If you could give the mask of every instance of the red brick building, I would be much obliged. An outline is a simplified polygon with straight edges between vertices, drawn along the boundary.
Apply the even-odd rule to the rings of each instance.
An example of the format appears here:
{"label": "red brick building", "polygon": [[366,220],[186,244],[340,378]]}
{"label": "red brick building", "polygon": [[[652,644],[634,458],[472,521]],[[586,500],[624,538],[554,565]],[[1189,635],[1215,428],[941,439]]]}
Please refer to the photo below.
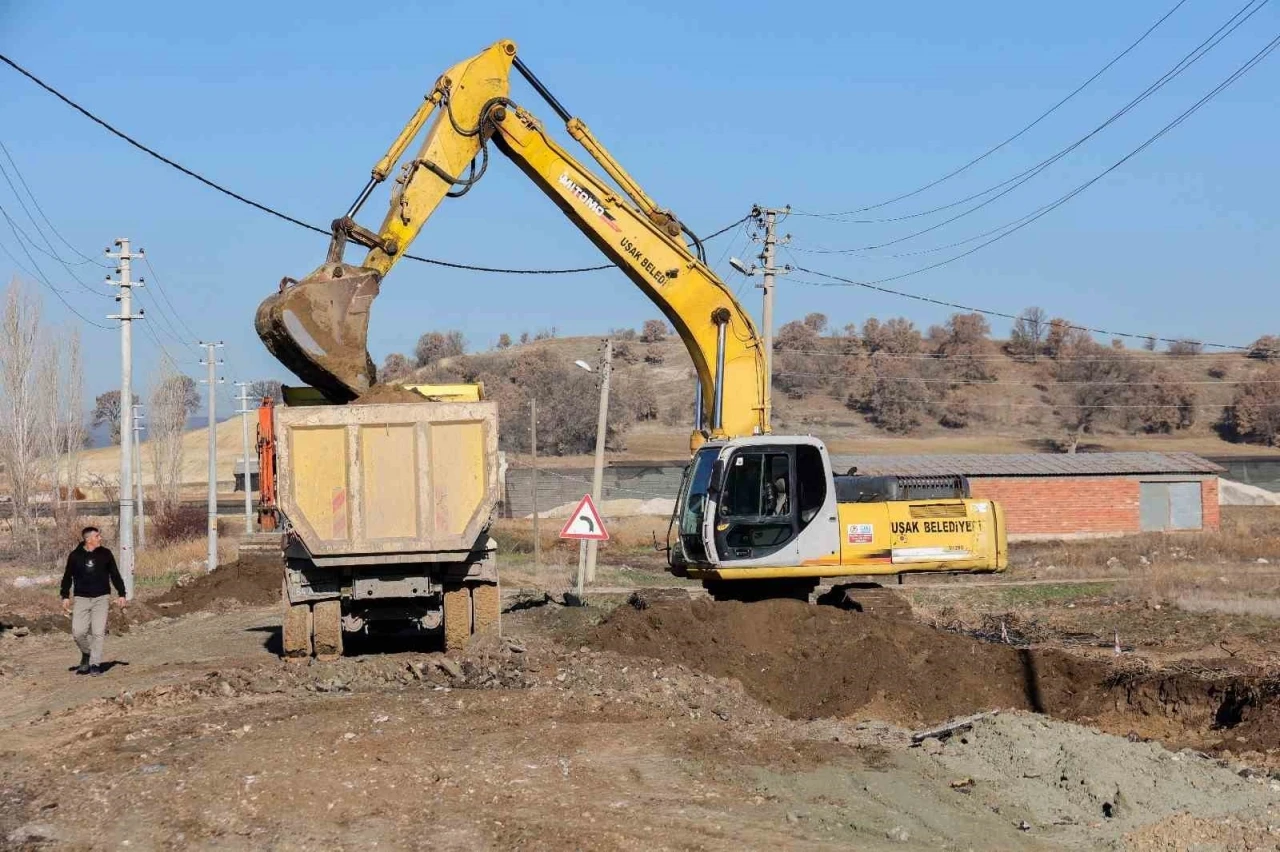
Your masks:
{"label": "red brick building", "polygon": [[972,496],[994,499],[1002,504],[1010,539],[1096,537],[1154,531],[1199,530],[1217,531],[1219,527],[1218,476],[1224,469],[1192,453],[1119,452],[1115,453],[901,456],[838,455],[832,459],[839,473],[855,465],[859,474],[961,475],[968,478]]}

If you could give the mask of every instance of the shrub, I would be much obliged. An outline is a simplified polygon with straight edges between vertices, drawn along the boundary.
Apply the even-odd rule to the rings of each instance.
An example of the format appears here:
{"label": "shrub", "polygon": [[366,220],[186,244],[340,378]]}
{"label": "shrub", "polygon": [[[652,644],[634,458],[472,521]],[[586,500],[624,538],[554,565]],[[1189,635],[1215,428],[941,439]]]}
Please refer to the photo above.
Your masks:
{"label": "shrub", "polygon": [[1177,340],[1168,344],[1168,353],[1175,357],[1189,357],[1201,355],[1204,345],[1197,341],[1189,340]]}
{"label": "shrub", "polygon": [[150,532],[154,541],[161,544],[185,541],[205,537],[208,531],[208,516],[206,507],[180,504],[167,509],[155,518],[151,525]]}
{"label": "shrub", "polygon": [[1239,440],[1270,445],[1280,444],[1280,366],[1271,366],[1259,375],[1237,386],[1231,406],[1224,412],[1223,424],[1230,435]]}
{"label": "shrub", "polygon": [[1264,335],[1254,342],[1250,347],[1247,353],[1247,357],[1258,360],[1271,361],[1280,360],[1280,337],[1272,335]]}

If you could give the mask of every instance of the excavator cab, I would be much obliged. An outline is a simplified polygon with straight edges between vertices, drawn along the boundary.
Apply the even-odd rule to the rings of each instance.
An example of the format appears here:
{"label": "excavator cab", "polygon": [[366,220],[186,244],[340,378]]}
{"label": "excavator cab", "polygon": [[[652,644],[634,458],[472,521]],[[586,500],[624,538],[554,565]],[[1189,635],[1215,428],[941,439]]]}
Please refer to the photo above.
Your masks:
{"label": "excavator cab", "polygon": [[969,497],[967,484],[961,477],[834,477],[829,455],[821,440],[805,436],[754,436],[703,444],[686,470],[672,523],[676,535],[669,552],[673,572],[702,580],[714,595],[750,599],[798,593],[805,597],[822,577],[949,571],[980,572],[1004,570],[1008,562],[1003,512],[998,503]]}
{"label": "excavator cab", "polygon": [[830,462],[823,444],[814,438],[761,436],[739,440],[707,443],[698,450],[688,470],[677,506],[679,533],[678,550],[694,576],[702,568],[730,566],[736,569],[791,567],[839,554],[836,503]]}

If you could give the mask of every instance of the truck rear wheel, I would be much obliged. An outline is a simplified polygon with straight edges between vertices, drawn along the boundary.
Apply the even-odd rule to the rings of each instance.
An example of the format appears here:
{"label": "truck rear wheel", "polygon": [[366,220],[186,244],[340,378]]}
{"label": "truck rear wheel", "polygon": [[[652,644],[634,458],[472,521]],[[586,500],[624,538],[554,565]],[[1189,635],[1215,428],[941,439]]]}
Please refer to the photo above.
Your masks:
{"label": "truck rear wheel", "polygon": [[479,583],[471,586],[471,593],[473,616],[473,631],[474,635],[495,634],[500,633],[501,600],[499,586],[495,583]]}
{"label": "truck rear wheel", "polygon": [[472,630],[472,601],[471,590],[466,586],[459,583],[445,584],[443,596],[443,634],[445,651],[460,650],[467,646]]}
{"label": "truck rear wheel", "polygon": [[283,655],[285,659],[293,661],[304,661],[310,658],[312,651],[312,615],[310,606],[306,603],[290,604],[286,597],[283,603],[284,609],[282,636]]}
{"label": "truck rear wheel", "polygon": [[314,604],[312,610],[312,631],[315,654],[318,660],[329,661],[341,657],[343,650],[341,614],[341,602],[337,600],[325,600]]}

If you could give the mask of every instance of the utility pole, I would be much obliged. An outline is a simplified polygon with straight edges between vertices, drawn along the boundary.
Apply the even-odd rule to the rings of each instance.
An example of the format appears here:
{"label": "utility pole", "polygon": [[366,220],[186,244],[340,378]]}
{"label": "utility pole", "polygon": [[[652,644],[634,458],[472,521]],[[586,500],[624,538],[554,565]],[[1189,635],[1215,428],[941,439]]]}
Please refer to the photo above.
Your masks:
{"label": "utility pole", "polygon": [[217,366],[223,363],[216,356],[216,349],[224,346],[222,342],[201,342],[200,345],[206,348],[207,356],[201,363],[208,367],[208,377],[204,381],[208,386],[207,406],[208,428],[208,541],[207,570],[211,572],[216,569],[218,564],[217,543],[217,486],[216,463],[217,452],[216,441],[216,385],[223,381],[216,376]]}
{"label": "utility pole", "polygon": [[[592,498],[596,505],[597,511],[600,511],[609,395],[613,346],[611,338],[604,341],[604,351],[601,370],[600,391],[592,490]],[[595,540],[586,542],[586,582],[594,582],[597,555],[599,542]]]}
{"label": "utility pole", "polygon": [[244,476],[244,492],[245,531],[246,535],[252,535],[254,531],[253,526],[251,475],[249,464],[249,425],[248,416],[251,412],[248,394],[249,382],[237,382],[237,386],[241,389],[241,395],[237,398],[241,405],[239,412],[242,422],[242,445]]}
{"label": "utility pole", "polygon": [[780,239],[775,235],[779,215],[785,219],[790,212],[790,205],[780,208],[765,208],[757,205],[752,209],[751,217],[756,225],[764,229],[763,237],[753,235],[753,241],[759,242],[763,241],[764,247],[758,258],[764,263],[764,267],[747,267],[736,258],[731,258],[730,265],[743,274],[749,276],[762,276],[762,283],[756,286],[763,290],[762,328],[765,365],[765,423],[772,424],[773,303],[775,276],[789,273],[791,265],[775,266],[775,250],[777,246],[787,244],[791,238],[789,234]]}
{"label": "utility pole", "polygon": [[128,597],[133,598],[135,554],[134,545],[133,445],[134,441],[132,373],[132,320],[144,318],[144,312],[132,313],[132,288],[143,284],[131,280],[131,259],[145,256],[141,250],[136,254],[130,253],[130,239],[121,237],[113,242],[119,251],[104,250],[105,256],[118,260],[119,281],[113,281],[108,273],[107,281],[120,287],[120,293],[115,297],[120,306],[120,312],[107,317],[121,322],[121,337],[120,439],[121,443],[118,535],[121,559],[119,565]]}
{"label": "utility pole", "polygon": [[539,512],[538,501],[538,468],[537,445],[537,401],[534,397],[530,402],[532,467],[531,479],[532,483],[531,491],[533,515],[533,548],[535,568],[541,566]]}
{"label": "utility pole", "polygon": [[141,436],[144,426],[142,420],[143,414],[141,405],[134,405],[133,410],[133,418],[135,470],[135,483],[137,518],[136,550],[140,552],[146,548],[144,493],[142,475],[142,453],[141,449],[142,441]]}

